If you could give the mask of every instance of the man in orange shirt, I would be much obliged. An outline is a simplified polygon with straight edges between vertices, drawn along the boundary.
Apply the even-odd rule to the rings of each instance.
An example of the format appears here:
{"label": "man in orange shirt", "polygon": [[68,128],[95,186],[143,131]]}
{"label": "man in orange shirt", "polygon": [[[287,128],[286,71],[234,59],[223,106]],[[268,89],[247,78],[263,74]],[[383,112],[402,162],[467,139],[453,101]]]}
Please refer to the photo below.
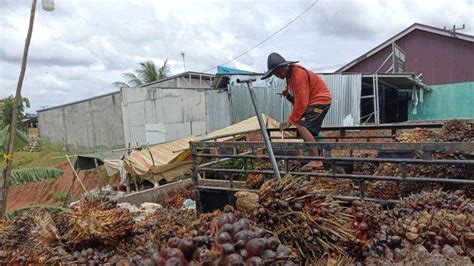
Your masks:
{"label": "man in orange shirt", "polygon": [[[332,98],[331,93],[325,83],[318,75],[311,71],[306,70],[303,66],[297,65],[298,61],[286,61],[282,56],[277,53],[273,53],[268,56],[267,65],[269,70],[263,75],[262,79],[266,79],[273,75],[281,79],[286,79],[287,85],[284,91],[280,94],[286,97],[293,105],[293,110],[287,122],[280,122],[280,129],[282,131],[291,125],[295,126],[305,142],[315,142],[321,128],[323,120],[329,109],[332,102]],[[312,161],[304,166],[302,170],[310,171],[323,166],[322,161]],[[311,156],[318,156],[318,149],[310,149],[309,151]]]}

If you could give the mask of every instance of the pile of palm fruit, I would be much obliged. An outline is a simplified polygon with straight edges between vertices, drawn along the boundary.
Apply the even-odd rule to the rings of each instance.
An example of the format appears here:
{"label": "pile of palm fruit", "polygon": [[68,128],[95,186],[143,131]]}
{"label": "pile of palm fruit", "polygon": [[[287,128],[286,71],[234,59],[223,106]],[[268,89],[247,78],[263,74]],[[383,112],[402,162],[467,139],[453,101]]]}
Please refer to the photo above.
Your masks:
{"label": "pile of palm fruit", "polygon": [[352,254],[369,265],[386,264],[413,260],[413,252],[424,250],[422,257],[427,258],[431,256],[450,258],[458,257],[462,260],[474,259],[474,202],[466,197],[462,191],[448,192],[437,190],[430,192],[423,192],[404,199],[401,203],[390,209],[384,209],[378,204],[357,201],[353,203],[352,210],[356,219],[355,223],[363,227],[357,231],[357,237],[360,241],[362,253]]}
{"label": "pile of palm fruit", "polygon": [[461,191],[449,192],[438,190],[414,194],[390,208],[371,202],[355,201],[351,204],[332,199],[333,190],[321,186],[319,180],[303,177],[286,177],[280,180],[270,180],[264,183],[257,194],[254,208],[244,211],[228,206],[223,210],[196,216],[193,210],[166,208],[158,209],[141,220],[134,219],[134,215],[107,198],[87,197],[65,212],[52,213],[39,209],[24,213],[10,221],[0,221],[0,261],[4,264],[72,264],[179,265],[238,265],[353,264],[358,262],[373,265],[396,263],[413,263],[418,260],[433,261],[443,261],[447,263],[470,262],[474,259],[474,202]]}
{"label": "pile of palm fruit", "polygon": [[325,254],[347,255],[354,237],[354,233],[350,225],[353,218],[346,208],[341,206],[340,202],[334,200],[327,194],[328,190],[321,187],[319,182],[315,182],[303,177],[286,177],[280,180],[273,180],[266,182],[259,190],[259,208],[255,209],[251,217],[255,217],[260,225],[273,233],[285,244],[292,248],[305,263],[314,263]]}
{"label": "pile of palm fruit", "polygon": [[[463,142],[474,143],[474,130],[469,123],[457,120],[453,120],[445,122],[440,132],[426,130],[417,128],[410,132],[403,132],[394,136],[394,141],[402,143],[435,142]],[[367,193],[369,197],[388,199],[396,199],[420,191],[424,188],[429,187],[437,188],[442,187],[453,190],[460,189],[465,190],[467,195],[473,195],[474,187],[470,186],[449,185],[409,183],[405,182],[401,183],[390,181],[376,181],[367,183]],[[430,177],[455,179],[472,179],[474,176],[474,165],[429,164],[407,164],[407,176],[418,177]],[[383,163],[379,165],[372,163],[364,163],[356,163],[354,172],[359,174],[385,176],[402,176],[402,168],[401,164],[389,163]],[[435,151],[432,155],[433,159],[444,160],[474,160],[474,154],[466,152],[452,151]],[[421,151],[417,151],[414,158],[417,159],[422,159],[423,155]]]}

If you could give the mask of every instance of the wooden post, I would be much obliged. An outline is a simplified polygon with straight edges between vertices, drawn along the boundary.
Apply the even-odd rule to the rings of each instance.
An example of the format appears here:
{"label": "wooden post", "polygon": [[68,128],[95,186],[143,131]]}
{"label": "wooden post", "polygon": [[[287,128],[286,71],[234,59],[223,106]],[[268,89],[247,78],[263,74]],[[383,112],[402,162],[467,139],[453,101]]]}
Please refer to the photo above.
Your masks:
{"label": "wooden post", "polygon": [[7,138],[4,154],[5,162],[5,168],[3,171],[3,185],[0,206],[0,219],[4,218],[6,211],[9,183],[9,179],[11,172],[13,164],[13,159],[15,138],[16,134],[17,123],[18,109],[18,105],[22,103],[21,91],[26,69],[29,48],[31,40],[34,22],[36,5],[37,0],[32,0],[30,18],[28,30],[26,39],[24,49],[21,68],[19,78],[17,85],[15,99],[13,106],[12,114],[12,118],[10,126],[10,132]]}
{"label": "wooden post", "polygon": [[65,154],[66,157],[75,176],[75,177],[79,182],[84,191],[85,192],[87,193],[88,192],[78,175],[72,163],[67,154]]}

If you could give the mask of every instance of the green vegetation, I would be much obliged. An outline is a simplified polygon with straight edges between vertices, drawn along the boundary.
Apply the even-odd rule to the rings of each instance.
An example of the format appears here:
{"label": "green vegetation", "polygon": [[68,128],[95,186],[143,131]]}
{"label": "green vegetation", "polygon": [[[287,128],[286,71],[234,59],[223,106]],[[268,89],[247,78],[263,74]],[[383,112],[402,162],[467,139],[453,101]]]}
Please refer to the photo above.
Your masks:
{"label": "green vegetation", "polygon": [[[41,151],[37,152],[19,151],[15,152],[13,162],[13,169],[27,168],[38,167],[54,167],[62,163],[67,162],[66,158],[64,157],[65,151],[57,146],[52,144],[47,141],[41,140]],[[3,158],[0,162],[0,169],[4,169],[4,161]],[[63,157],[61,158],[53,158],[55,157]]]}
{"label": "green vegetation", "polygon": [[68,196],[68,193],[66,192],[54,192],[52,195],[53,200],[56,202],[65,202]]}
{"label": "green vegetation", "polygon": [[[3,128],[2,129],[11,124],[12,119],[13,105],[15,101],[14,95],[13,97],[12,95],[2,100],[0,106],[0,128]],[[26,116],[25,111],[24,113],[25,108],[29,108],[30,106],[30,102],[28,98],[23,97],[18,109],[18,122],[21,122]],[[21,123],[18,123],[18,128],[21,129],[25,126]]]}
{"label": "green vegetation", "polygon": [[10,179],[9,180],[11,186],[14,186],[27,183],[39,181],[43,180],[56,178],[62,176],[63,172],[60,170],[55,168],[39,167],[33,168],[24,168],[12,170]]}
{"label": "green vegetation", "polygon": [[134,73],[123,73],[122,75],[126,82],[115,82],[111,84],[117,87],[138,87],[144,84],[163,79],[168,77],[170,71],[167,62],[169,61],[166,59],[161,67],[157,68],[153,61],[148,60],[140,63],[140,68],[136,69]]}
{"label": "green vegetation", "polygon": [[17,216],[34,209],[44,208],[45,209],[49,212],[57,212],[57,211],[61,212],[65,211],[65,209],[60,207],[52,206],[47,206],[38,205],[34,206],[31,206],[15,210],[6,214],[5,217],[7,220],[11,220]]}

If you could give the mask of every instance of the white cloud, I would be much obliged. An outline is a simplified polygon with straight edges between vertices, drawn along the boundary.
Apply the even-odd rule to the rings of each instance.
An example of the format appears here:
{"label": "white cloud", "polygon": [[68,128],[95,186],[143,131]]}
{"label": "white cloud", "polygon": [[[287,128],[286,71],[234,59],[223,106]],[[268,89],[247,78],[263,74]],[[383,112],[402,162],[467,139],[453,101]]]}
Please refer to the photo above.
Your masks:
{"label": "white cloud", "polygon": [[[57,0],[55,12],[43,12],[38,5],[23,92],[31,101],[33,111],[44,105],[53,106],[117,90],[110,83],[121,79],[121,73],[135,70],[139,62],[150,59],[161,65],[167,58],[173,74],[184,71],[180,52],[185,52],[187,70],[200,71],[214,67],[232,58],[262,40],[288,22],[311,4],[310,0],[294,1],[254,1],[244,0],[224,1],[214,0],[210,1],[100,0],[89,0],[77,1]],[[395,1],[355,0],[320,0],[310,11],[269,41],[228,65],[255,71],[265,71],[267,54],[278,51],[288,59],[297,60],[309,68],[321,71],[335,70],[334,66],[348,62],[415,22],[429,24],[437,27],[466,24],[465,33],[474,34],[473,5],[472,0],[439,0],[427,5],[424,1],[406,0]],[[13,94],[16,86],[28,23],[30,0],[1,0],[0,11],[0,97]]]}

